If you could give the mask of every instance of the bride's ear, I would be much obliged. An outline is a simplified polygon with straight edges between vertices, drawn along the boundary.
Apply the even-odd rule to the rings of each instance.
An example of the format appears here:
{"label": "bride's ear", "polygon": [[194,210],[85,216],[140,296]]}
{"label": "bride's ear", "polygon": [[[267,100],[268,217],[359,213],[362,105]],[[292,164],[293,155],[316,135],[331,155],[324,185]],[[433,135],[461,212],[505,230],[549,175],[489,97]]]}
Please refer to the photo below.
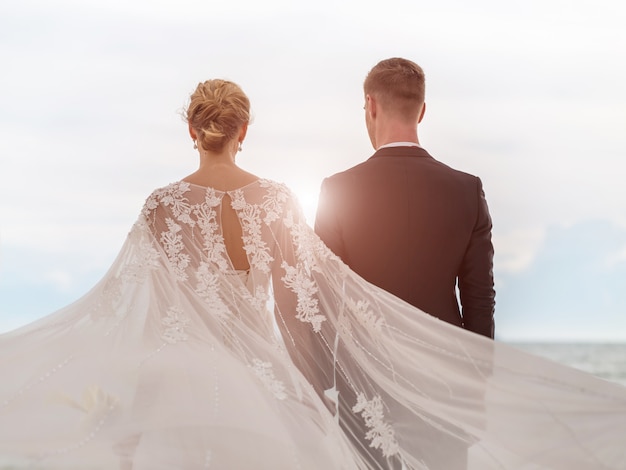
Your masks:
{"label": "bride's ear", "polygon": [[238,142],[241,143],[245,138],[247,133],[248,127],[248,122],[247,122],[243,124],[240,130]]}
{"label": "bride's ear", "polygon": [[196,131],[192,128],[191,124],[188,125],[189,133],[189,134],[194,141],[197,140],[197,135]]}

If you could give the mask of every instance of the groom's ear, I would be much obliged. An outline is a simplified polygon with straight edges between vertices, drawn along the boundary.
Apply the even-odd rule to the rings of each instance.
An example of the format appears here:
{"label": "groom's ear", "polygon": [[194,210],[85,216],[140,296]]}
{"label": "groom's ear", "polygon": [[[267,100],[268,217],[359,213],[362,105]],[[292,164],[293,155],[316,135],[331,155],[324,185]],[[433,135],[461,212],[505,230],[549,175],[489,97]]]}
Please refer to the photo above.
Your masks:
{"label": "groom's ear", "polygon": [[426,105],[425,101],[422,105],[419,116],[418,121],[418,123],[422,123],[421,122],[425,114],[426,109]]}
{"label": "groom's ear", "polygon": [[372,118],[376,117],[377,111],[377,104],[375,99],[372,95],[368,94],[367,94],[365,98],[366,100],[366,111],[369,113]]}

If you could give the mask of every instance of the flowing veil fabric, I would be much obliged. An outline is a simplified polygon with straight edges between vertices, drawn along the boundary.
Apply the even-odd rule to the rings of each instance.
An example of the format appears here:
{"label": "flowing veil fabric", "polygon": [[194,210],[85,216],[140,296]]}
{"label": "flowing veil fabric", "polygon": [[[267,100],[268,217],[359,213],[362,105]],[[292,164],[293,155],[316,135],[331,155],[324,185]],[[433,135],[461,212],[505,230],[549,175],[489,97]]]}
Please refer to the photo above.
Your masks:
{"label": "flowing veil fabric", "polygon": [[[450,449],[461,449],[469,469],[626,469],[626,388],[534,356],[441,322],[361,279],[331,253],[306,224],[296,200],[285,186],[264,179],[237,190],[224,192],[179,181],[151,194],[119,255],[103,279],[83,298],[50,316],[0,337],[0,468],[85,469],[333,469],[378,468],[451,469]],[[227,203],[238,213],[251,270],[236,273],[228,257],[221,229],[221,209]]]}

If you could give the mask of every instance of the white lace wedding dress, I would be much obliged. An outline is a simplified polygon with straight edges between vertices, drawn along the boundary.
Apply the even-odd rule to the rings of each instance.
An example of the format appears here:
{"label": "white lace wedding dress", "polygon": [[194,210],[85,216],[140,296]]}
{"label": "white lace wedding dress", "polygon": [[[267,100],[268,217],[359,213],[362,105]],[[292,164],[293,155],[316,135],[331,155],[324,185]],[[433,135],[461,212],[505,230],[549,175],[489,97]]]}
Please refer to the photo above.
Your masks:
{"label": "white lace wedding dress", "polygon": [[[626,469],[626,388],[522,352],[443,323],[360,279],[329,251],[306,224],[294,198],[285,186],[263,179],[244,187],[227,193],[178,181],[150,195],[120,254],[105,277],[84,298],[41,320],[0,337],[0,468],[83,469],[335,469],[371,468],[381,461],[383,468],[448,469],[446,441],[465,448],[470,469]],[[239,216],[250,267],[248,274],[234,271],[221,232],[221,207],[228,202]]]}

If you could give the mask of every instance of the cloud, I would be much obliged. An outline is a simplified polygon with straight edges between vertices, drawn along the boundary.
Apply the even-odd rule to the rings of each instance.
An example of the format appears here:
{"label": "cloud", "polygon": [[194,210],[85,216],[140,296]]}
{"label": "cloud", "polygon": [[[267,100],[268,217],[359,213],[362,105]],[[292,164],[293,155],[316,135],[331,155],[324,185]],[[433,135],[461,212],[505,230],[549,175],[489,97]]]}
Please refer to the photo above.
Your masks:
{"label": "cloud", "polygon": [[523,272],[530,268],[535,261],[538,253],[545,241],[546,234],[544,230],[540,228],[533,229],[528,228],[524,229],[515,230],[500,236],[496,234],[493,238],[493,242],[495,251],[495,264],[498,273],[509,275]]}
{"label": "cloud", "polygon": [[532,264],[525,271],[513,272],[500,272],[496,278],[497,302],[497,329],[501,337],[513,339],[543,338],[552,340],[562,338],[577,340],[588,338],[626,340],[626,317],[621,299],[626,277],[626,262],[606,263],[622,251],[626,241],[626,229],[602,220],[594,220],[578,223],[569,227],[551,227]]}

